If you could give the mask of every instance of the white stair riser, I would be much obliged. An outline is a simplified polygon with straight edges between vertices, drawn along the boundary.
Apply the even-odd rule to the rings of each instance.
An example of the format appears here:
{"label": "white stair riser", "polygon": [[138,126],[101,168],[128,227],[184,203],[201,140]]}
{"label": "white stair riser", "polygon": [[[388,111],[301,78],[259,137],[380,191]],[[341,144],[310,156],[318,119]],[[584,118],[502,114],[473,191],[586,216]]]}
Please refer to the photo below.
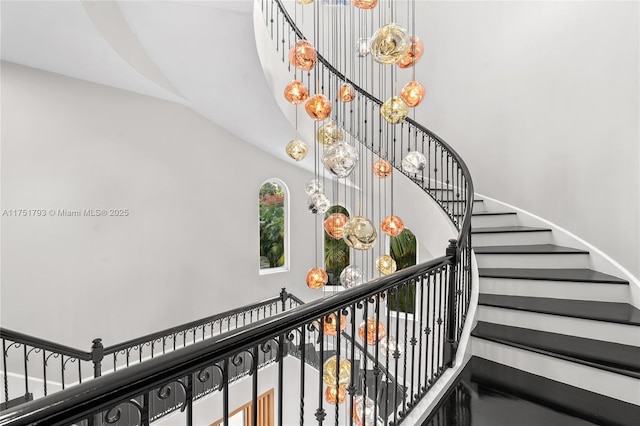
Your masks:
{"label": "white stair riser", "polygon": [[472,342],[473,355],[553,380],[633,404],[640,405],[640,380],[604,370],[514,347],[473,337]]}
{"label": "white stair riser", "polygon": [[477,228],[488,227],[513,226],[517,225],[517,215],[513,214],[507,215],[478,215],[472,216],[472,226]]}
{"label": "white stair riser", "polygon": [[635,346],[640,346],[640,326],[629,325],[554,315],[479,305],[477,320],[487,322],[556,333]]}
{"label": "white stair riser", "polygon": [[473,246],[519,245],[548,244],[552,244],[552,237],[551,232],[508,232],[504,233],[479,233],[472,235]]}
{"label": "white stair riser", "polygon": [[476,253],[476,256],[479,268],[572,268],[589,268],[589,254],[482,254]]}
{"label": "white stair riser", "polygon": [[628,303],[629,293],[629,286],[625,285],[596,283],[553,281],[495,278],[480,277],[480,294],[494,294],[514,296],[535,297],[609,302],[624,303]]}

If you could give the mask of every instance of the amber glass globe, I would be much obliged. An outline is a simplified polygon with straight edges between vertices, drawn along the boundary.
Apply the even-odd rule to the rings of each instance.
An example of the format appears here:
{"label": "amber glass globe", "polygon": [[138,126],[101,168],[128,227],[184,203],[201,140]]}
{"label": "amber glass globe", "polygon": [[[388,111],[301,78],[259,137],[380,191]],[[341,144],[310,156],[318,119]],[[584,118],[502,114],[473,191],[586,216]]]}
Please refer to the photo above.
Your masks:
{"label": "amber glass globe", "polygon": [[400,61],[407,53],[410,47],[409,37],[405,28],[395,23],[391,23],[380,28],[375,32],[371,39],[370,46],[370,52],[374,60],[382,64],[394,64]]}
{"label": "amber glass globe", "polygon": [[359,337],[369,345],[373,345],[377,344],[379,340],[384,338],[386,335],[386,328],[381,322],[377,322],[378,329],[376,334],[376,321],[374,318],[370,318],[365,322],[364,320],[361,324],[358,329],[358,333]]}
{"label": "amber glass globe", "polygon": [[314,268],[310,270],[309,269],[306,279],[307,286],[312,289],[318,289],[323,287],[328,281],[328,276],[324,269],[320,268]]}
{"label": "amber glass globe", "polygon": [[410,46],[405,56],[397,63],[398,67],[403,69],[407,68],[411,66],[415,63],[422,57],[424,50],[424,43],[416,36],[410,36]]}
{"label": "amber glass globe", "polygon": [[317,138],[318,142],[325,146],[328,146],[333,144],[344,140],[344,135],[340,127],[332,120],[330,120],[318,128],[317,134]]}
{"label": "amber glass globe", "polygon": [[343,239],[343,228],[348,219],[346,215],[342,213],[333,213],[326,218],[324,222],[324,226],[325,230],[330,237],[334,239]]}
{"label": "amber glass globe", "polygon": [[357,8],[365,10],[369,10],[375,8],[378,2],[378,0],[352,0],[353,5]]}
{"label": "amber glass globe", "polygon": [[352,85],[348,83],[345,83],[340,87],[338,96],[341,101],[344,102],[350,102],[354,100],[355,98],[355,90]]}
{"label": "amber glass globe", "polygon": [[317,54],[315,49],[311,43],[305,40],[302,40],[297,42],[294,46],[292,46],[289,52],[289,61],[294,67],[305,71],[311,70],[315,65],[317,58]]}
{"label": "amber glass globe", "polygon": [[297,80],[293,80],[285,87],[284,92],[284,96],[287,101],[291,103],[296,105],[301,103],[308,99],[309,94],[308,90],[301,81]]}
{"label": "amber glass globe", "polygon": [[[325,316],[324,321],[323,331],[325,335],[333,336],[337,336],[337,326],[338,328],[337,319],[337,315],[334,313],[329,315]],[[340,333],[346,330],[347,323],[347,319],[344,315],[340,315]]]}
{"label": "amber glass globe", "polygon": [[334,386],[327,386],[325,393],[325,398],[326,402],[333,405],[345,403],[347,393],[346,390],[346,385],[341,385],[337,388]]}
{"label": "amber glass globe", "polygon": [[391,163],[385,160],[381,159],[373,163],[373,170],[374,174],[381,178],[385,178],[391,175],[392,171],[392,167]]}
{"label": "amber glass globe", "polygon": [[415,107],[419,105],[422,101],[425,95],[425,89],[423,85],[416,81],[409,81],[403,88],[400,93],[400,97],[405,103],[409,107]]}
{"label": "amber glass globe", "polygon": [[399,97],[394,96],[383,103],[383,104],[380,108],[380,112],[383,117],[388,123],[393,124],[397,124],[401,122],[408,116],[409,109],[406,103]]}
{"label": "amber glass globe", "polygon": [[379,271],[384,275],[389,275],[397,271],[397,265],[395,260],[390,256],[385,254],[377,258],[376,262],[376,266]]}
{"label": "amber glass globe", "polygon": [[299,161],[305,158],[308,152],[308,148],[306,144],[299,140],[291,140],[287,145],[285,150],[288,156],[295,161]]}
{"label": "amber glass globe", "polygon": [[377,232],[375,227],[371,221],[367,218],[362,216],[355,216],[346,222],[343,228],[343,238],[347,245],[358,250],[366,250],[371,248],[374,244],[377,238]]}
{"label": "amber glass globe", "polygon": [[307,5],[313,2],[315,0],[295,0],[296,2],[297,3],[301,5]]}
{"label": "amber glass globe", "polygon": [[402,219],[397,216],[390,215],[390,216],[385,217],[381,223],[381,230],[386,234],[390,236],[394,237],[400,234],[404,229],[404,225]]}
{"label": "amber glass globe", "polygon": [[351,363],[347,359],[341,358],[338,368],[337,363],[337,356],[333,355],[324,362],[323,367],[323,382],[328,385],[333,386],[337,384],[342,385],[346,385],[350,383],[351,367]]}
{"label": "amber glass globe", "polygon": [[324,95],[320,94],[316,94],[311,97],[306,101],[305,105],[305,109],[308,114],[313,120],[320,121],[324,120],[328,118],[331,112],[331,103]]}

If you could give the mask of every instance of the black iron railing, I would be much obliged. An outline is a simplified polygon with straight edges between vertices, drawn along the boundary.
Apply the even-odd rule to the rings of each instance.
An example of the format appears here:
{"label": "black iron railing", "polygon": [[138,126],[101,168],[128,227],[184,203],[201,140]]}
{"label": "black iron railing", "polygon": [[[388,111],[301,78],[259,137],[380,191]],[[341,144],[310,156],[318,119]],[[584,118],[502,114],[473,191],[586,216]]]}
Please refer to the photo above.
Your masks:
{"label": "black iron railing", "polygon": [[150,334],[114,345],[105,347],[99,338],[93,340],[90,351],[84,351],[0,327],[0,338],[2,342],[2,356],[3,392],[1,409],[6,409],[32,399],[41,397],[83,382],[130,366],[158,356],[274,315],[302,304],[301,300],[283,289],[279,296]]}
{"label": "black iron railing", "polygon": [[[307,85],[332,97],[343,82],[350,82],[358,94],[353,107],[337,115],[338,123],[361,144],[375,154],[385,158],[427,193],[444,210],[458,230],[458,238],[450,240],[444,256],[362,285],[195,343],[182,349],[132,366],[0,413],[0,425],[57,424],[98,425],[146,425],[163,414],[153,404],[173,398],[168,410],[180,410],[184,415],[171,424],[200,424],[202,414],[194,403],[200,396],[215,392],[220,397],[215,407],[206,406],[207,425],[219,419],[228,424],[234,392],[230,384],[234,378],[246,377],[249,389],[242,397],[251,404],[252,425],[259,425],[258,396],[261,382],[267,379],[275,391],[273,411],[277,425],[306,424],[400,424],[453,363],[459,339],[466,319],[471,293],[471,213],[473,201],[473,186],[468,169],[458,154],[436,135],[409,119],[392,128],[379,118],[380,101],[348,79],[320,55],[316,75],[302,75]],[[284,61],[290,46],[303,36],[278,0],[260,0],[266,24]],[[400,164],[405,153],[414,149],[427,157],[427,167],[418,174],[404,173]],[[391,308],[401,303],[413,309],[401,313]],[[275,368],[275,380],[265,372]],[[329,402],[336,397],[341,404]]]}

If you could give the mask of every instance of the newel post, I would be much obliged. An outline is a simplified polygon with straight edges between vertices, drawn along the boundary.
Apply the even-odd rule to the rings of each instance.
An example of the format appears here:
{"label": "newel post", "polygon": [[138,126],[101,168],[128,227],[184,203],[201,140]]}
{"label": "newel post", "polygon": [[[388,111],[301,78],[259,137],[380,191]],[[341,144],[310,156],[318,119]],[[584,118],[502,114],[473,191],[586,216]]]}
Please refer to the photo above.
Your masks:
{"label": "newel post", "polygon": [[97,338],[92,341],[93,344],[91,348],[91,357],[94,367],[94,378],[101,377],[101,363],[104,357],[104,349],[101,338]]}
{"label": "newel post", "polygon": [[445,364],[449,367],[453,367],[455,362],[455,354],[457,347],[456,336],[457,338],[456,327],[457,322],[456,313],[456,279],[458,271],[458,249],[457,240],[451,239],[446,250],[446,256],[451,257],[451,263],[449,268],[449,272],[447,285],[448,289],[446,306],[447,310],[446,314],[447,318],[446,323],[446,340],[444,358]]}
{"label": "newel post", "polygon": [[285,311],[286,309],[286,302],[289,296],[288,291],[287,293],[286,288],[282,288],[280,294],[281,301],[282,305],[282,311]]}

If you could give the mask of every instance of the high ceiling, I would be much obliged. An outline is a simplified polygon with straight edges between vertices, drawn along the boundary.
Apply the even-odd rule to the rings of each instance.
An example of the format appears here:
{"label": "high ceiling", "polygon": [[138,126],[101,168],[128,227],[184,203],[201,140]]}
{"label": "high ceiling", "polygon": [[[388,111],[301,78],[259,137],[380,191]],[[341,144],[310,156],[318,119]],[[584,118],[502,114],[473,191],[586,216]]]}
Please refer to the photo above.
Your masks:
{"label": "high ceiling", "polygon": [[1,59],[23,65],[183,104],[245,140],[278,157],[285,158],[282,142],[291,139],[293,129],[281,114],[266,81],[256,52],[252,13],[254,1],[250,0],[212,1],[3,1],[1,5]]}

